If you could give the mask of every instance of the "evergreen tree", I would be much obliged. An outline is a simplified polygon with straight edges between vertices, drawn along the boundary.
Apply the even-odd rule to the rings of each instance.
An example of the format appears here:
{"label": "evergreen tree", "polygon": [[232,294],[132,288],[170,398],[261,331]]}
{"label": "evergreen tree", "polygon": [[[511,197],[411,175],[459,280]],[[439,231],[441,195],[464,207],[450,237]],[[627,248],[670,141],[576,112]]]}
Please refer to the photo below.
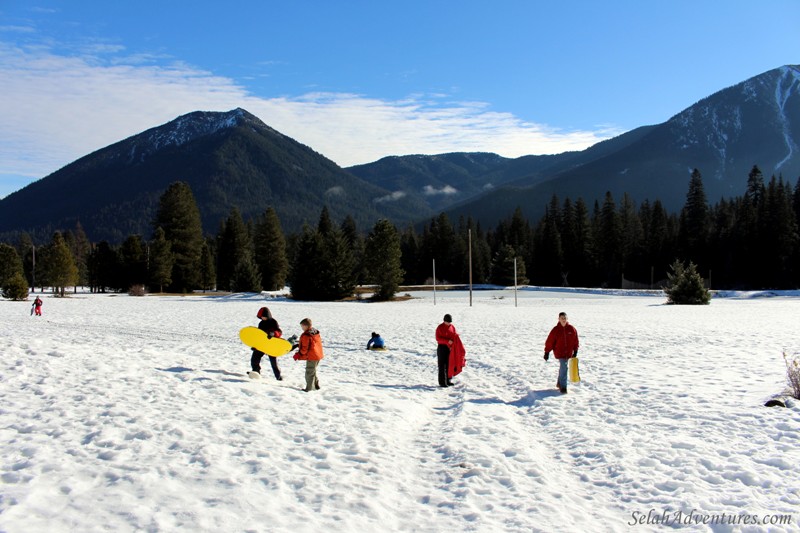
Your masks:
{"label": "evergreen tree", "polygon": [[87,263],[91,245],[87,236],[80,222],[78,220],[74,232],[74,240],[71,249],[78,271],[78,283],[83,286],[88,285],[88,267]]}
{"label": "evergreen tree", "polygon": [[122,269],[117,251],[106,241],[102,241],[93,247],[87,259],[89,280],[89,285],[92,292],[100,292],[104,293],[108,290],[118,291],[122,290],[124,283],[122,283],[120,273]]}
{"label": "evergreen tree", "polygon": [[653,270],[654,281],[662,280],[666,278],[668,265],[675,259],[670,240],[669,217],[661,202],[656,199],[651,208],[645,246],[646,261]]}
{"label": "evergreen tree", "polygon": [[[551,202],[537,228],[534,247],[535,245],[536,253],[534,265],[534,279],[536,283],[551,286],[562,286],[565,282],[562,268],[563,262],[563,251],[561,233],[559,229],[561,218],[560,209]],[[555,208],[555,212],[551,211]]]}
{"label": "evergreen tree", "polygon": [[350,245],[339,228],[333,225],[327,208],[323,208],[321,213],[317,231],[321,242],[321,252],[318,263],[319,269],[316,275],[318,293],[313,297],[323,300],[337,300],[352,296],[356,284],[354,272],[355,265]]}
{"label": "evergreen tree", "polygon": [[643,280],[650,271],[644,259],[644,230],[640,215],[636,210],[636,204],[626,192],[620,204],[620,220],[622,232],[621,253],[622,257],[623,271],[630,279]]}
{"label": "evergreen tree", "polygon": [[163,292],[165,286],[169,286],[172,282],[171,276],[173,271],[174,259],[171,243],[166,239],[166,235],[162,227],[158,227],[155,231],[153,239],[150,245],[150,258],[149,271],[150,283],[152,287],[157,287],[159,292]]}
{"label": "evergreen tree", "polygon": [[33,263],[34,246],[31,238],[29,234],[25,232],[20,234],[17,245],[17,250],[23,264],[23,274],[29,286],[35,290],[33,286],[33,274],[34,270]]}
{"label": "evergreen tree", "polygon": [[0,243],[0,287],[4,287],[15,276],[23,273],[23,267],[22,262],[15,248],[5,243]]}
{"label": "evergreen tree", "polygon": [[24,300],[28,298],[28,285],[21,271],[14,274],[0,285],[3,297],[11,300],[18,301]]}
{"label": "evergreen tree", "polygon": [[383,219],[376,223],[366,240],[364,262],[369,282],[379,286],[375,294],[375,300],[389,300],[393,298],[403,278],[403,271],[401,265],[401,249],[399,235],[394,225],[387,220]]}
{"label": "evergreen tree", "polygon": [[204,292],[215,288],[216,284],[216,273],[214,256],[208,240],[205,240],[202,247],[201,252],[200,267],[201,265],[201,287]]}
{"label": "evergreen tree", "polygon": [[322,237],[319,232],[305,225],[297,242],[289,277],[289,282],[293,298],[299,300],[311,300],[318,299],[320,294],[319,281],[319,274],[322,267],[321,258],[323,251]]}
{"label": "evergreen tree", "polygon": [[403,233],[400,240],[401,250],[401,268],[404,272],[404,283],[409,285],[416,284],[423,284],[425,277],[420,270],[420,245],[418,237],[413,227],[409,226]]}
{"label": "evergreen tree", "polygon": [[797,222],[800,224],[800,179],[799,177],[795,186],[793,197],[793,205]]}
{"label": "evergreen tree", "polygon": [[758,238],[765,253],[765,263],[764,274],[761,280],[766,287],[782,289],[791,287],[793,275],[793,266],[792,262],[798,242],[798,228],[792,205],[791,187],[784,185],[783,180],[778,181],[773,175],[766,190],[764,198],[765,210],[759,217],[761,230]]}
{"label": "evergreen tree", "polygon": [[67,246],[61,233],[57,231],[53,236],[48,254],[47,275],[48,281],[62,297],[65,295],[65,287],[76,285],[78,278],[78,269]]}
{"label": "evergreen tree", "polygon": [[155,221],[153,227],[161,227],[164,231],[166,239],[170,242],[174,261],[171,277],[171,289],[177,292],[188,292],[200,285],[200,261],[203,239],[200,215],[194,196],[188,184],[184,182],[174,182],[165,192],[160,199]]}
{"label": "evergreen tree", "polygon": [[244,262],[248,256],[252,257],[251,243],[246,226],[238,209],[234,208],[224,224],[224,229],[218,240],[218,247],[217,286],[222,290],[232,290],[234,271],[239,264]]}
{"label": "evergreen tree", "polygon": [[264,288],[269,291],[280,290],[285,286],[288,273],[289,264],[287,255],[286,242],[277,213],[274,208],[270,207],[259,220],[255,226],[254,247],[254,257],[260,271]]}
{"label": "evergreen tree", "polygon": [[681,248],[684,256],[702,266],[705,264],[710,218],[710,210],[705,193],[701,175],[698,169],[694,169],[691,175],[685,206],[681,212],[680,225],[680,236]]}
{"label": "evergreen tree", "polygon": [[603,286],[620,287],[622,262],[621,252],[622,246],[622,226],[615,202],[611,193],[607,191],[604,201],[603,206],[598,215],[597,220],[595,244],[598,261],[600,279]]}
{"label": "evergreen tree", "polygon": [[130,235],[121,245],[119,251],[119,258],[122,271],[120,280],[123,289],[128,289],[135,285],[141,285],[147,283],[147,254],[146,245],[140,235]]}
{"label": "evergreen tree", "polygon": [[492,272],[492,283],[503,286],[510,286],[514,284],[514,261],[516,257],[516,270],[517,276],[516,280],[518,285],[525,285],[529,281],[526,275],[526,268],[524,258],[517,256],[513,247],[509,244],[504,244],[498,251],[494,258]]}
{"label": "evergreen tree", "polygon": [[261,275],[255,262],[248,251],[240,260],[234,269],[231,284],[231,292],[261,292]]}
{"label": "evergreen tree", "polygon": [[354,265],[354,276],[356,284],[363,284],[367,275],[365,260],[365,240],[358,231],[355,220],[351,215],[347,215],[340,226],[343,236],[350,246],[352,253]]}
{"label": "evergreen tree", "polygon": [[753,205],[757,205],[760,203],[765,191],[765,187],[763,175],[758,166],[755,164],[748,175],[747,187],[745,196]]}
{"label": "evergreen tree", "polygon": [[711,297],[710,293],[706,287],[704,281],[698,272],[695,265],[690,261],[687,268],[683,262],[676,260],[671,267],[672,272],[668,274],[669,286],[663,290],[668,298],[667,303],[671,304],[690,305],[696,305],[709,304]]}

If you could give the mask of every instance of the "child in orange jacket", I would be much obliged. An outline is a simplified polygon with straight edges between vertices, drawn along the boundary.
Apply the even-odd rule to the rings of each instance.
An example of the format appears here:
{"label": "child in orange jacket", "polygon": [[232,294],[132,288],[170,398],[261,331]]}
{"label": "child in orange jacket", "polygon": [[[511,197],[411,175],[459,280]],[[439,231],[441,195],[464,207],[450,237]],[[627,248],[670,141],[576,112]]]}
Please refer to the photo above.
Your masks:
{"label": "child in orange jacket", "polygon": [[295,361],[302,360],[306,360],[306,387],[303,391],[320,390],[320,385],[316,373],[319,363],[324,357],[321,337],[319,331],[312,326],[312,322],[309,318],[305,318],[300,322],[303,332],[299,339],[299,347],[298,351],[293,357]]}

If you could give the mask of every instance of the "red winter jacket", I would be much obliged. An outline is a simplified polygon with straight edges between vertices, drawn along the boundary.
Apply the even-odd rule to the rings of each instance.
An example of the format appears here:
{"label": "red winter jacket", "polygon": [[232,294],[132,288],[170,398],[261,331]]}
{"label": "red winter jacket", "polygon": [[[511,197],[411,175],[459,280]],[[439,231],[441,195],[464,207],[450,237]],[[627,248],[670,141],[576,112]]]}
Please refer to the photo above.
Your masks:
{"label": "red winter jacket", "polygon": [[547,338],[545,345],[545,352],[552,351],[557,359],[565,359],[570,358],[579,347],[579,342],[577,330],[570,324],[562,327],[559,322],[551,331]]}
{"label": "red winter jacket", "polygon": [[451,323],[443,322],[437,327],[436,332],[436,338],[437,344],[447,345],[450,346],[452,342],[454,342],[457,335],[456,329]]}

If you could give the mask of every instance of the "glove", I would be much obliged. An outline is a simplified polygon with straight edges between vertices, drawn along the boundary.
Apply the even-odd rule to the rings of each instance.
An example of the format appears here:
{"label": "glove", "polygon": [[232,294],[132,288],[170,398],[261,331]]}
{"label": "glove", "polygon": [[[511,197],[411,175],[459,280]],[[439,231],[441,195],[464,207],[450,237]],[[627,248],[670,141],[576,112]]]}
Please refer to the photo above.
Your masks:
{"label": "glove", "polygon": [[550,352],[548,351],[549,352],[545,352],[544,356],[544,360],[547,361],[549,360]]}
{"label": "glove", "polygon": [[300,355],[298,354],[294,354],[293,357],[294,360],[296,361],[300,360]]}
{"label": "glove", "polygon": [[578,355],[578,350],[575,350],[573,354],[572,353],[572,358],[576,358]]}

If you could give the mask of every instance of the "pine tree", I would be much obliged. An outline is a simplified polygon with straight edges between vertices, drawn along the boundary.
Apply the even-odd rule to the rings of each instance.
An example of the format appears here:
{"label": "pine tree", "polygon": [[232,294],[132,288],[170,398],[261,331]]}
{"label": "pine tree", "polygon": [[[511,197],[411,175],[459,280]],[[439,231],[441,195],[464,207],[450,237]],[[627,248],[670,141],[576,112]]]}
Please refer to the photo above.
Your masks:
{"label": "pine tree", "polygon": [[685,206],[681,212],[680,225],[680,233],[681,249],[684,256],[702,266],[706,263],[706,254],[710,217],[710,210],[705,193],[701,175],[698,169],[694,169],[691,175]]}
{"label": "pine tree", "polygon": [[409,226],[403,233],[401,237],[401,267],[404,272],[404,283],[409,285],[423,283],[425,279],[424,275],[420,271],[420,245],[418,237],[413,227]]}
{"label": "pine tree", "polygon": [[792,261],[798,242],[798,228],[792,205],[791,187],[785,186],[782,180],[777,180],[773,175],[766,190],[764,198],[765,210],[759,217],[760,223],[760,232],[759,239],[765,254],[762,258],[765,263],[764,273],[761,280],[768,288],[790,288],[792,277]]}
{"label": "pine tree", "polygon": [[2,297],[9,299],[16,301],[26,300],[29,296],[27,283],[21,271],[14,274],[3,283],[0,286],[2,290]]}
{"label": "pine tree", "polygon": [[366,240],[364,261],[368,281],[379,286],[374,296],[376,300],[389,300],[393,298],[403,278],[403,271],[401,265],[401,251],[399,235],[394,225],[387,220],[383,219],[376,223]]}
{"label": "pine tree", "polygon": [[696,266],[691,261],[686,267],[682,261],[676,261],[671,266],[672,272],[668,274],[669,286],[663,290],[668,298],[667,304],[694,305],[701,305],[710,303],[711,296],[702,278],[697,271]]}
{"label": "pine tree", "polygon": [[358,231],[355,220],[351,215],[347,215],[341,224],[340,228],[345,239],[349,244],[352,252],[354,267],[354,276],[356,284],[363,284],[367,274],[365,262],[365,240]]}
{"label": "pine tree", "polygon": [[319,286],[319,274],[322,267],[321,262],[321,256],[323,252],[322,238],[319,232],[305,225],[297,242],[289,277],[289,282],[293,299],[301,300],[313,300],[319,298],[320,291]]}
{"label": "pine tree", "polygon": [[5,243],[0,243],[0,287],[4,287],[15,276],[23,273],[23,267],[22,262],[15,248]]}
{"label": "pine tree", "polygon": [[204,293],[205,291],[213,289],[216,285],[216,273],[214,256],[210,246],[208,240],[204,240],[203,246],[201,250],[201,257],[200,261],[201,271],[201,287]]}
{"label": "pine tree", "polygon": [[117,251],[113,249],[107,241],[102,241],[92,248],[87,258],[88,276],[88,282],[92,292],[100,292],[105,293],[108,288],[116,291],[121,290],[123,284],[120,275],[121,267]]}
{"label": "pine tree", "polygon": [[516,257],[516,270],[517,276],[516,280],[518,285],[525,285],[529,281],[526,275],[526,266],[523,257],[518,257],[513,247],[509,244],[504,244],[498,251],[493,261],[492,276],[492,282],[498,285],[505,286],[510,286],[514,284],[514,261]]}
{"label": "pine tree", "polygon": [[74,246],[71,250],[75,259],[76,265],[78,268],[79,285],[88,285],[88,270],[87,261],[91,246],[90,242],[80,222],[78,220],[74,232]]}
{"label": "pine tree", "polygon": [[258,270],[258,267],[249,252],[246,252],[234,269],[231,282],[231,292],[261,292],[261,275]]}
{"label": "pine tree", "polygon": [[17,250],[23,264],[23,274],[29,286],[34,290],[33,283],[33,262],[34,246],[31,238],[29,234],[25,232],[20,234],[17,244]]}
{"label": "pine tree", "polygon": [[65,294],[65,287],[76,285],[78,278],[78,271],[71,254],[60,232],[56,232],[53,236],[48,254],[47,274],[47,278],[49,282],[63,298]]}
{"label": "pine tree", "polygon": [[177,292],[188,292],[200,285],[200,261],[203,239],[200,215],[194,196],[188,184],[184,182],[174,182],[161,197],[153,227],[161,227],[164,231],[166,239],[170,242],[174,261],[171,277],[171,289]]}
{"label": "pine tree", "polygon": [[269,291],[280,290],[285,286],[289,267],[287,255],[286,242],[277,213],[274,208],[270,207],[256,224],[254,239],[254,257],[260,271],[264,288]]}
{"label": "pine tree", "polygon": [[173,271],[174,257],[171,244],[166,238],[164,230],[159,226],[155,231],[153,239],[150,244],[150,256],[149,273],[150,283],[152,287],[158,287],[158,292],[163,292],[165,286],[169,286],[172,282],[171,276]]}
{"label": "pine tree", "polygon": [[625,192],[620,205],[620,220],[622,231],[622,257],[623,271],[632,279],[641,280],[645,278],[649,270],[644,260],[644,231],[640,216],[637,212],[635,203],[629,195]]}
{"label": "pine tree", "polygon": [[622,230],[621,223],[614,199],[610,192],[607,192],[602,208],[599,212],[597,220],[595,244],[599,267],[599,272],[603,286],[618,287],[621,281],[622,255]]}
{"label": "pine tree", "polygon": [[238,209],[234,208],[224,224],[224,229],[218,240],[218,247],[217,286],[222,290],[232,290],[234,271],[238,265],[244,261],[248,256],[252,257],[251,241],[248,235],[247,228]]}
{"label": "pine tree", "polygon": [[765,191],[765,187],[763,175],[758,166],[754,165],[748,176],[747,187],[745,196],[753,205],[757,205],[760,203]]}
{"label": "pine tree", "polygon": [[333,225],[327,208],[323,208],[321,213],[317,232],[321,242],[321,252],[318,260],[319,270],[316,275],[316,285],[318,292],[314,297],[323,300],[337,300],[352,296],[355,288],[354,261],[350,247],[341,230]]}
{"label": "pine tree", "polygon": [[127,237],[120,247],[119,252],[119,257],[122,270],[121,281],[123,289],[128,289],[136,285],[141,285],[146,283],[147,279],[147,253],[146,246],[140,235],[132,235]]}

